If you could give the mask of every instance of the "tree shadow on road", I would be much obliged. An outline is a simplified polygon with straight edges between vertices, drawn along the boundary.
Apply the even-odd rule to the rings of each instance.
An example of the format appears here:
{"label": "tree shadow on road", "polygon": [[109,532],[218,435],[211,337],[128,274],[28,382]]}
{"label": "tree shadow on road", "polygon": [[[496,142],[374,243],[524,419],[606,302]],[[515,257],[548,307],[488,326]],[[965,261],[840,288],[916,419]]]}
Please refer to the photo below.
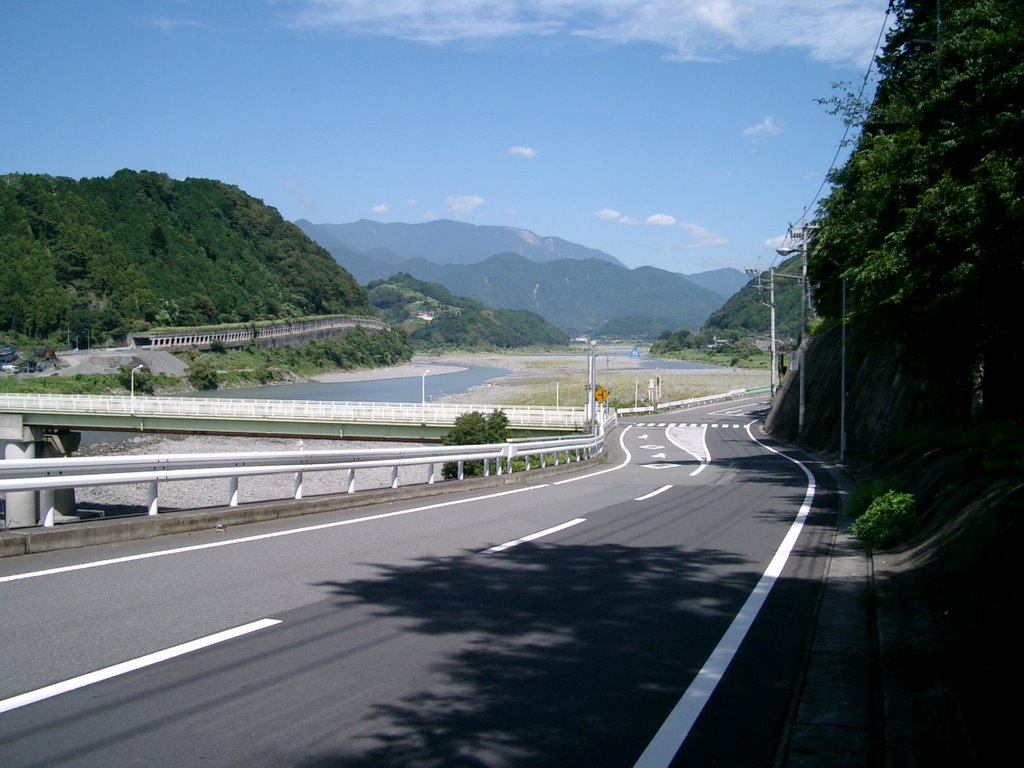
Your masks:
{"label": "tree shadow on road", "polygon": [[346,755],[325,755],[302,766],[449,766],[632,765],[710,652],[758,577],[742,559],[722,552],[603,545],[585,546],[524,545],[496,555],[469,554],[452,559],[428,559],[411,566],[383,568],[383,577],[343,583],[327,582],[345,604],[366,603],[378,617],[400,619],[410,632],[461,637],[433,670],[436,685],[374,708],[367,729],[375,734],[363,745],[349,745]]}

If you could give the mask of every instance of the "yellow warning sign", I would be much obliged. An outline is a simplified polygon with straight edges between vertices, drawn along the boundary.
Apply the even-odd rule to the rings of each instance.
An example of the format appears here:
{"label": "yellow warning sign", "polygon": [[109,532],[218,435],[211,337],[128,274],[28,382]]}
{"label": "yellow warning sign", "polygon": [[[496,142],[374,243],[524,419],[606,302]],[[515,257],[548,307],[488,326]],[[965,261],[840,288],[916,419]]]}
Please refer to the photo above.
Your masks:
{"label": "yellow warning sign", "polygon": [[594,396],[596,401],[603,403],[608,399],[609,392],[601,386],[596,387]]}

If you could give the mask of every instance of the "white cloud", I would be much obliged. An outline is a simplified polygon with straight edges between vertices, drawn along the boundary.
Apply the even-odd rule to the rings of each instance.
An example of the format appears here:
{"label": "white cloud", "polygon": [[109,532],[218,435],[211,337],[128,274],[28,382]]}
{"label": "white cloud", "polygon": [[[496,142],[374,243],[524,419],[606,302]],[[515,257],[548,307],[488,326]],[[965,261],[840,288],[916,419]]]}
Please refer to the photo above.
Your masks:
{"label": "white cloud", "polygon": [[508,148],[507,153],[510,156],[521,157],[527,159],[531,159],[535,158],[537,154],[537,150],[531,147],[519,146],[513,146]]}
{"label": "white cloud", "polygon": [[674,216],[659,213],[649,216],[644,223],[651,226],[674,226],[678,223]]}
{"label": "white cloud", "polygon": [[301,29],[343,30],[355,34],[385,36],[436,44],[460,40],[481,40],[508,37],[561,35],[592,38],[618,44],[651,43],[666,49],[671,57],[681,60],[721,59],[739,52],[785,49],[805,51],[812,59],[867,67],[884,17],[884,4],[852,0],[599,0],[405,0],[401,2],[373,2],[369,0],[296,0],[297,11],[289,18],[291,26]]}
{"label": "white cloud", "polygon": [[414,198],[408,198],[405,202],[406,206],[414,207],[418,205],[418,201]]}
{"label": "white cloud", "polygon": [[782,124],[770,116],[766,116],[761,122],[742,131],[743,136],[755,142],[767,137],[778,135],[782,130]]}
{"label": "white cloud", "polygon": [[691,242],[684,247],[694,248],[715,246],[727,244],[729,239],[708,229],[702,225],[692,222],[688,222],[684,221],[679,224],[680,228],[684,230],[691,238]]}
{"label": "white cloud", "polygon": [[389,210],[388,204],[378,204],[380,205],[373,206],[371,210],[374,215],[380,215],[387,214]]}
{"label": "white cloud", "polygon": [[604,208],[595,213],[598,217],[608,221],[613,221],[620,224],[628,226],[637,226],[640,222],[634,217],[626,215],[621,212],[614,209]]}
{"label": "white cloud", "polygon": [[452,215],[461,216],[467,215],[486,202],[483,198],[473,195],[453,195],[445,198],[445,207]]}

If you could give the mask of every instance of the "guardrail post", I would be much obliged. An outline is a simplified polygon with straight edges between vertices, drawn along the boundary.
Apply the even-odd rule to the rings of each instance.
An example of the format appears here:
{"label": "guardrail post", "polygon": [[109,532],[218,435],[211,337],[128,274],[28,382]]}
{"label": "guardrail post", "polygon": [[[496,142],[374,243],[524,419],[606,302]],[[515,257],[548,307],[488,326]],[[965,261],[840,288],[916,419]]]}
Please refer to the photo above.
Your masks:
{"label": "guardrail post", "polygon": [[392,489],[396,489],[399,487],[398,474],[398,465],[393,465],[391,473],[391,481],[390,486]]}
{"label": "guardrail post", "polygon": [[464,460],[459,460],[457,463],[457,480],[463,480],[465,475],[464,474]]}
{"label": "guardrail post", "polygon": [[237,475],[229,478],[229,502],[228,506],[233,507],[238,506],[238,496],[239,484]]}
{"label": "guardrail post", "polygon": [[294,474],[294,492],[293,499],[299,500],[303,498],[303,474],[301,471]]}
{"label": "guardrail post", "polygon": [[431,462],[428,466],[428,477],[427,484],[435,484],[435,464]]}
{"label": "guardrail post", "polygon": [[489,460],[485,458],[483,461],[483,474],[486,478],[490,473],[490,469]]}
{"label": "guardrail post", "polygon": [[39,491],[39,499],[40,525],[44,527],[53,527],[55,524],[55,518],[54,491],[51,489],[44,489]]}
{"label": "guardrail post", "polygon": [[154,480],[148,484],[148,492],[147,515],[154,516],[158,514],[158,482]]}
{"label": "guardrail post", "polygon": [[355,479],[355,473],[354,469],[347,469],[346,486],[346,492],[351,494],[355,492],[356,488]]}

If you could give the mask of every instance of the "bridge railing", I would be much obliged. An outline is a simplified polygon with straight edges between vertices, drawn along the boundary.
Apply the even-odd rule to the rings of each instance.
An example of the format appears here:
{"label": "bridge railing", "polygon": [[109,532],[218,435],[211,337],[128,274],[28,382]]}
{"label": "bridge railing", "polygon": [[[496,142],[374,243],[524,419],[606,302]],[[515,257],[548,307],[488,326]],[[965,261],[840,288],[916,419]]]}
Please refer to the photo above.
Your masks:
{"label": "bridge railing", "polygon": [[587,426],[584,408],[572,407],[478,405],[447,403],[391,403],[261,399],[85,395],[0,394],[0,411],[87,414],[91,415],[257,419],[285,419],[293,421],[351,421],[380,423],[453,424],[459,416],[475,411],[486,413],[501,409],[508,418],[510,426],[579,428]]}
{"label": "bridge railing", "polygon": [[598,455],[603,451],[605,430],[603,426],[598,435],[469,446],[438,446],[340,450],[313,450],[131,456],[54,458],[0,461],[0,493],[32,491],[39,493],[40,526],[55,525],[54,491],[59,489],[139,483],[148,483],[147,515],[159,513],[160,484],[173,481],[224,478],[228,479],[227,506],[238,506],[238,481],[240,477],[281,474],[293,477],[291,499],[303,498],[303,473],[332,470],[346,470],[344,492],[356,492],[356,470],[385,467],[391,468],[390,488],[398,488],[398,467],[424,465],[428,468],[427,483],[433,484],[436,479],[435,467],[440,463],[454,463],[457,469],[456,479],[464,479],[465,462],[482,461],[484,475],[513,472],[517,459],[524,459],[523,468],[528,471],[537,456],[539,467],[576,461]]}
{"label": "bridge railing", "polygon": [[770,392],[770,387],[766,386],[743,389],[738,389],[719,394],[660,403],[628,408],[617,408],[617,414],[621,416],[635,414],[654,413],[660,411],[699,406],[721,402],[745,396]]}

